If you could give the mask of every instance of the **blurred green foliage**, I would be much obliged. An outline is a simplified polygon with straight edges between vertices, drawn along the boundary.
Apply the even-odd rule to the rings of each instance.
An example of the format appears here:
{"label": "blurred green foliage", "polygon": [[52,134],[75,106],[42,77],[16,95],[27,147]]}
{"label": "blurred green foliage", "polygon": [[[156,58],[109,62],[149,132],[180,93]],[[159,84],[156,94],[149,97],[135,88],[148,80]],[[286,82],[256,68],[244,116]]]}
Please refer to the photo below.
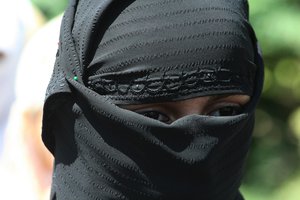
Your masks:
{"label": "blurred green foliage", "polygon": [[59,14],[63,12],[68,2],[67,0],[31,0],[32,3],[42,12],[46,19],[51,19]]}
{"label": "blurred green foliage", "polygon": [[263,51],[265,64],[265,83],[262,97],[256,113],[256,123],[252,148],[250,152],[244,181],[242,190],[247,200],[300,200],[300,91],[300,0],[249,0],[250,8],[250,20],[254,28]]}
{"label": "blurred green foliage", "polygon": [[[256,113],[256,123],[252,148],[249,155],[245,177],[242,188],[242,192],[247,200],[300,200],[300,93],[300,0],[249,0],[250,8],[250,20],[255,30],[264,54],[265,67],[265,83],[262,97]],[[39,8],[49,20],[64,10],[67,0],[31,0]]]}

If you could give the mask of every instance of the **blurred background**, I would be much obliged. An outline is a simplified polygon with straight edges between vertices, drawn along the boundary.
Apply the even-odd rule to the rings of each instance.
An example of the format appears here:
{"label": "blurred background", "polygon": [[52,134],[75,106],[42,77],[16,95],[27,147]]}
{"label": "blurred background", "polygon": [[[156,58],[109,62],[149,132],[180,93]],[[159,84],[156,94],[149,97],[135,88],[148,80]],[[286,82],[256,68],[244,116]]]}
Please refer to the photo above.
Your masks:
{"label": "blurred background", "polygon": [[[11,199],[48,199],[49,189],[51,181],[51,169],[52,157],[44,148],[40,141],[41,114],[44,94],[52,69],[57,48],[59,27],[62,13],[68,0],[0,0],[1,13],[8,11],[5,15],[5,20],[0,21],[1,27],[5,27],[6,32],[1,30],[0,35],[2,39],[0,43],[0,90],[1,94],[0,103],[0,174],[1,178],[0,187],[7,188],[6,192]],[[300,200],[300,34],[300,0],[249,0],[251,22],[254,27],[264,55],[265,65],[265,81],[263,93],[256,115],[256,126],[254,132],[253,144],[249,155],[246,172],[241,190],[247,200]],[[17,188],[20,194],[15,194]],[[4,84],[10,82],[9,86]],[[16,197],[12,196],[12,192]]]}
{"label": "blurred background", "polygon": [[263,51],[265,64],[265,81],[263,95],[256,114],[256,127],[254,131],[254,139],[252,148],[249,157],[247,169],[242,190],[247,200],[300,200],[300,34],[300,0],[249,0],[250,8],[250,20],[254,28]]}

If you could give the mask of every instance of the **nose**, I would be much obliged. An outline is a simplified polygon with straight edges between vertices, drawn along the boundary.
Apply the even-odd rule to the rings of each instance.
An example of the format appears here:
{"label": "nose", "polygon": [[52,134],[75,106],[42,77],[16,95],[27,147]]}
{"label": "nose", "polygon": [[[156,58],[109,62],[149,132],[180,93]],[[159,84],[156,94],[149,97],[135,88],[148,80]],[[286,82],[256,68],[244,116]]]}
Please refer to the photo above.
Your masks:
{"label": "nose", "polygon": [[180,118],[189,115],[198,114],[196,115],[202,114],[209,99],[210,98],[206,96],[204,97],[199,97],[176,102],[177,105],[175,106],[176,108],[176,118]]}

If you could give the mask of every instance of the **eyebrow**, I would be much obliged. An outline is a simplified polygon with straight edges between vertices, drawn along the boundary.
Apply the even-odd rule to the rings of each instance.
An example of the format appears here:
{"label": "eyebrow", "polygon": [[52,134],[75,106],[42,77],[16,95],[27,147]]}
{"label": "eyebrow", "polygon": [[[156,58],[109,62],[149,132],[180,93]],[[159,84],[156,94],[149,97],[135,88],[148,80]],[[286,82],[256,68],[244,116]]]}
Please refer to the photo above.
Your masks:
{"label": "eyebrow", "polygon": [[235,96],[235,94],[225,94],[223,95],[215,95],[209,96],[209,101],[216,100],[229,97],[231,96]]}

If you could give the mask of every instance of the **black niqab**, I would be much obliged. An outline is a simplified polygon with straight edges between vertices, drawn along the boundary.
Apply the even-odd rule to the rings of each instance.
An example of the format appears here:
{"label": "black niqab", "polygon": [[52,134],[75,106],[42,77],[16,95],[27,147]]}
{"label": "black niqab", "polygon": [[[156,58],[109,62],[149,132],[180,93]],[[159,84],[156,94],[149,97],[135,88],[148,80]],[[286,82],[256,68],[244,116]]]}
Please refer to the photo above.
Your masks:
{"label": "black niqab", "polygon": [[[261,92],[263,71],[262,61],[256,45],[256,38],[248,20],[248,3],[242,0],[205,0],[201,1],[189,0],[143,0],[129,1],[107,0],[71,0],[63,18],[60,37],[60,44],[53,74],[47,92],[43,121],[43,139],[45,144],[55,157],[51,199],[177,199],[230,200],[243,199],[239,192],[245,159],[249,148],[254,121],[254,110]],[[225,117],[214,117],[195,115],[185,116],[168,125],[160,122],[120,108],[116,104],[135,104],[151,102],[173,101],[201,96],[219,94],[246,94],[251,96],[251,101],[247,105],[242,114]]]}

